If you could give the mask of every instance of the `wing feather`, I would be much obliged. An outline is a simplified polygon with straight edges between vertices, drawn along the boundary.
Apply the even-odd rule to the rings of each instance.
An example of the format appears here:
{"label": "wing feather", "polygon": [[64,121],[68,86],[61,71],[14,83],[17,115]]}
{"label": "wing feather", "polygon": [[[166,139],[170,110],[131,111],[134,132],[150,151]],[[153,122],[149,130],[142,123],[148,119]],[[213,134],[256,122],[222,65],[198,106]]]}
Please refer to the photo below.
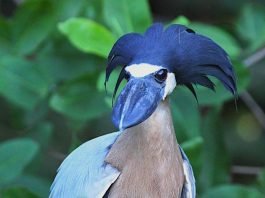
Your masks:
{"label": "wing feather", "polygon": [[118,177],[120,173],[117,169],[108,164],[104,161],[107,154],[112,145],[120,134],[120,132],[116,132],[96,138],[85,143],[80,146],[69,155],[63,162],[59,168],[57,175],[51,187],[51,190],[49,198],[102,198],[112,183],[114,183]]}
{"label": "wing feather", "polygon": [[183,160],[183,166],[185,178],[185,182],[182,191],[181,198],[195,198],[196,196],[196,191],[195,180],[193,172],[192,167],[186,155],[181,147],[179,145],[179,148],[181,152]]}

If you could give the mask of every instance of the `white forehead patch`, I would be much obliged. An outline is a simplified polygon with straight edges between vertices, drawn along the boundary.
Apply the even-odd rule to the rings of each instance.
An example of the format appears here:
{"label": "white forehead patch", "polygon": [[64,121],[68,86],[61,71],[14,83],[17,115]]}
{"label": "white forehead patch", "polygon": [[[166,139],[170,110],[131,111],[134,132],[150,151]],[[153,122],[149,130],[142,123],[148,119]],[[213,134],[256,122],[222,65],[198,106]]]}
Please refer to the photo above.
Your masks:
{"label": "white forehead patch", "polygon": [[166,81],[165,92],[164,90],[163,101],[166,97],[166,96],[173,92],[173,91],[176,86],[176,81],[174,73],[168,73]]}
{"label": "white forehead patch", "polygon": [[[140,64],[133,64],[126,67],[125,70],[130,73],[133,77],[137,77],[138,78],[143,77],[156,72],[160,70],[160,69],[164,69],[164,67],[155,65],[153,65],[146,63],[142,63]],[[163,100],[173,91],[176,86],[176,81],[174,73],[170,73],[169,71],[165,84],[166,84],[165,87],[163,98]]]}
{"label": "white forehead patch", "polygon": [[133,64],[126,67],[125,70],[130,73],[133,77],[143,77],[150,74],[155,72],[161,69],[163,69],[163,67],[155,65],[153,65],[146,63],[142,63],[140,64]]}

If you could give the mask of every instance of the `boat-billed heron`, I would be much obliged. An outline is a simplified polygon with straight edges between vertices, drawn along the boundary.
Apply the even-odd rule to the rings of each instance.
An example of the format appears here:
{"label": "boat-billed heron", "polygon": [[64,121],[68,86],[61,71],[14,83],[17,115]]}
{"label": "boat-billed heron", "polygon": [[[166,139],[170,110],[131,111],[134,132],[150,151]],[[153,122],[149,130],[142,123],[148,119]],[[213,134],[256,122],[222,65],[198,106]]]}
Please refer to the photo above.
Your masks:
{"label": "boat-billed heron", "polygon": [[[168,100],[170,93],[179,85],[186,86],[197,97],[193,85],[200,85],[214,90],[214,84],[209,77],[216,77],[232,94],[236,94],[236,85],[235,74],[227,54],[223,49],[210,39],[196,33],[192,30],[182,25],[171,25],[165,29],[162,24],[153,24],[144,34],[132,33],[127,34],[118,39],[109,53],[106,74],[107,82],[112,71],[120,65],[121,69],[114,92],[115,95],[122,80],[126,79],[127,83],[119,95],[113,107],[112,118],[114,124],[120,131],[108,134],[86,142],[71,153],[61,165],[51,189],[50,198],[100,198],[104,197],[117,198],[180,198],[192,198],[196,197],[195,183],[192,168],[187,157],[177,142]],[[176,127],[176,135],[178,131]]]}

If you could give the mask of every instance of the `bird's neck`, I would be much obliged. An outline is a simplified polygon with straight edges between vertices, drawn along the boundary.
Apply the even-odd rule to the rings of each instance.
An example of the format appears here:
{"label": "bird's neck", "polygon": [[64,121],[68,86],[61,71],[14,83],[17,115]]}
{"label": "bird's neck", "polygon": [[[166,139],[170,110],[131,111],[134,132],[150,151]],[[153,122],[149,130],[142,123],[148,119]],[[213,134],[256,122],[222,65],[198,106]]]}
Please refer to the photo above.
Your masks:
{"label": "bird's neck", "polygon": [[110,156],[114,150],[120,148],[119,152],[125,152],[127,149],[129,153],[139,149],[139,153],[143,153],[148,152],[156,154],[157,150],[166,150],[169,152],[174,152],[175,154],[175,149],[177,145],[177,142],[170,109],[168,100],[167,98],[160,103],[152,115],[147,119],[143,122],[133,127],[129,128],[124,131],[113,145],[109,155]]}
{"label": "bird's neck", "polygon": [[[163,197],[167,197],[167,194],[163,194],[163,191],[173,193],[172,191],[177,194],[182,190],[180,189],[176,192],[176,186],[182,187],[183,178],[182,159],[176,140],[168,99],[166,99],[160,103],[154,113],[146,120],[140,124],[131,128],[125,130],[115,142],[106,158],[106,162],[115,167],[122,172],[117,183],[113,188],[113,191],[121,192],[121,189],[127,185],[132,186],[129,188],[141,189],[141,186],[137,186],[137,180],[143,182],[139,185],[143,185],[153,190],[153,192],[158,191],[164,195]],[[169,189],[162,189],[167,185]],[[152,187],[152,183],[158,184]],[[155,190],[155,189],[161,187],[161,189]],[[133,188],[132,184],[135,185]]]}
{"label": "bird's neck", "polygon": [[171,152],[171,148],[175,153],[175,148],[177,143],[176,140],[175,132],[172,120],[172,118],[168,99],[161,101],[160,103],[152,115],[146,120],[140,124],[132,128],[128,129],[128,133],[134,133],[136,136],[136,138],[140,138],[142,143],[144,144],[145,149],[150,149],[154,152],[156,151],[160,151],[163,149],[169,151],[167,152]]}
{"label": "bird's neck", "polygon": [[[168,99],[161,101],[160,103],[154,112],[147,120],[140,124],[136,126],[135,126],[133,130],[142,132],[141,135],[145,137],[147,141],[151,141],[152,143],[161,144],[166,143],[167,147],[170,146],[175,146],[176,144],[176,139],[174,127],[173,125],[171,113]],[[158,139],[153,139],[156,138]]]}

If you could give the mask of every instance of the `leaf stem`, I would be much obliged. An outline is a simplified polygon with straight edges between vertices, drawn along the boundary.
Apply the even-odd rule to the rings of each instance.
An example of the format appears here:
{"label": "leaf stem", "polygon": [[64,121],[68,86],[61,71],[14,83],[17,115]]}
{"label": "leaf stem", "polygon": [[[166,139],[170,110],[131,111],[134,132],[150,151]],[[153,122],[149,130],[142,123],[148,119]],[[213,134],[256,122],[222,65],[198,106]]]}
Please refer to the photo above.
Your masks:
{"label": "leaf stem", "polygon": [[242,93],[241,92],[240,97],[243,101],[248,107],[252,112],[263,128],[265,129],[265,114],[263,110],[251,95],[249,92],[246,91]]}
{"label": "leaf stem", "polygon": [[261,49],[256,52],[255,53],[244,60],[244,65],[245,63],[246,67],[250,67],[252,66],[261,60],[265,57],[265,47]]}
{"label": "leaf stem", "polygon": [[[242,100],[248,107],[252,112],[263,128],[264,130],[265,128],[265,114],[263,110],[260,106],[248,91],[246,91],[242,93],[241,92],[240,97]],[[244,63],[247,68],[252,66],[261,60],[265,57],[265,46],[264,48],[258,51],[252,55],[247,58],[243,61]]]}
{"label": "leaf stem", "polygon": [[232,166],[230,171],[234,174],[252,175],[257,175],[263,170],[262,167],[256,167],[246,166],[234,165]]}

